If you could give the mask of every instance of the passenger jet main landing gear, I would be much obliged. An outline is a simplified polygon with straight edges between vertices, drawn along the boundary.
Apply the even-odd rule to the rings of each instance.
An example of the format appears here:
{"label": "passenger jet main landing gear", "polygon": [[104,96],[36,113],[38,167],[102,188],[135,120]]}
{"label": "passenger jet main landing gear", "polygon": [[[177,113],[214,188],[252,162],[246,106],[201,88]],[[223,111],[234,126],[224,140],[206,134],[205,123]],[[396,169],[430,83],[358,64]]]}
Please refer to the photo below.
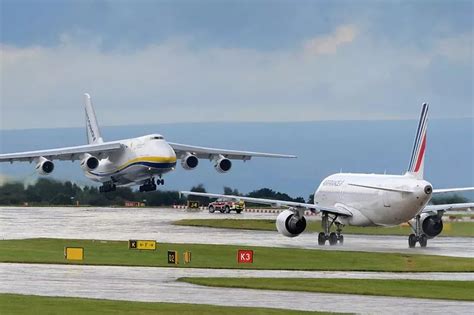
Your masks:
{"label": "passenger jet main landing gear", "polygon": [[[344,239],[342,233],[342,229],[343,225],[337,221],[336,223],[337,215],[335,215],[330,222],[329,214],[325,212],[322,215],[322,227],[325,231],[318,234],[318,245],[325,245],[326,240],[328,240],[330,246],[334,246],[339,242],[342,246]],[[329,232],[333,224],[336,224],[336,232]]]}
{"label": "passenger jet main landing gear", "polygon": [[410,234],[408,238],[408,243],[410,248],[414,248],[415,247],[417,242],[421,245],[419,246],[423,248],[427,246],[427,242],[428,238],[426,234],[424,234],[422,230],[421,225],[420,215],[415,216],[415,224],[414,228],[413,225],[408,222],[414,233]]}

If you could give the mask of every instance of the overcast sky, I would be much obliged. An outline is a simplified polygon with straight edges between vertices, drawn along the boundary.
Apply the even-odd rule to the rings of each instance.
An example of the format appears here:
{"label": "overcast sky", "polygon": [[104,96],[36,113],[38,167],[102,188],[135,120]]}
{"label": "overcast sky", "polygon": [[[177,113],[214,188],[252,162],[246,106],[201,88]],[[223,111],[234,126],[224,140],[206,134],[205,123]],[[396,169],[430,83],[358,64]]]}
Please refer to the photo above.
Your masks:
{"label": "overcast sky", "polygon": [[467,1],[141,1],[55,1],[1,0],[1,112],[0,129],[51,128],[83,125],[82,93],[87,92],[92,95],[99,121],[103,125],[139,124],[195,121],[298,121],[338,119],[384,119],[417,118],[422,101],[432,103],[430,116],[434,118],[473,117],[473,1]]}

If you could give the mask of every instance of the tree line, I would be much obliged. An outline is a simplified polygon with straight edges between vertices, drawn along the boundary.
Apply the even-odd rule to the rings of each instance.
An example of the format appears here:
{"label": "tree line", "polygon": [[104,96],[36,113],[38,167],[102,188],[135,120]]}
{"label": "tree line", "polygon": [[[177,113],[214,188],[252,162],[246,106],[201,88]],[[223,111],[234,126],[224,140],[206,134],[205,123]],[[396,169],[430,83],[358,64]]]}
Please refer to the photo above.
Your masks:
{"label": "tree line", "polygon": [[[39,206],[54,205],[80,205],[103,206],[124,206],[125,202],[129,201],[142,203],[147,206],[161,206],[182,205],[186,204],[187,200],[186,196],[180,196],[179,191],[171,191],[161,190],[146,193],[135,191],[128,187],[117,187],[116,191],[105,193],[100,193],[98,187],[92,186],[87,186],[81,187],[69,181],[62,182],[55,180],[44,178],[40,178],[35,184],[27,185],[17,182],[9,182],[0,187],[0,205],[35,205]],[[263,188],[244,195],[249,197],[288,200],[291,201],[304,202],[304,199],[300,197],[293,199],[289,195],[271,190],[267,188]],[[189,197],[189,200],[198,201],[203,205],[209,204],[209,197]],[[224,194],[242,195],[235,189],[228,187],[224,187]],[[207,192],[203,184],[200,184],[191,188],[190,191],[203,192]]]}
{"label": "tree line", "polygon": [[[43,206],[41,205],[75,205],[108,206],[124,206],[126,201],[137,202],[143,203],[147,206],[161,206],[182,205],[187,202],[187,198],[180,195],[178,191],[159,191],[143,193],[135,191],[128,187],[117,187],[117,191],[106,193],[99,193],[98,187],[92,186],[87,186],[81,187],[69,181],[62,182],[45,178],[40,178],[35,184],[29,185],[24,185],[23,183],[9,182],[0,187],[0,205],[25,205],[23,204]],[[307,201],[302,197],[291,198],[287,193],[278,192],[268,188],[262,188],[251,192],[247,194],[242,194],[236,189],[229,187],[224,187],[223,192],[226,195],[233,195],[250,197],[255,198],[274,199],[304,203],[313,203],[314,194],[310,195]],[[469,202],[469,200],[463,196],[447,194],[433,197],[431,203],[436,204],[459,203]],[[198,201],[202,205],[207,205],[210,199],[206,197],[191,196],[189,200]],[[203,184],[200,184],[191,188],[191,191],[200,192],[207,192]],[[256,206],[249,203],[246,204],[249,206]]]}

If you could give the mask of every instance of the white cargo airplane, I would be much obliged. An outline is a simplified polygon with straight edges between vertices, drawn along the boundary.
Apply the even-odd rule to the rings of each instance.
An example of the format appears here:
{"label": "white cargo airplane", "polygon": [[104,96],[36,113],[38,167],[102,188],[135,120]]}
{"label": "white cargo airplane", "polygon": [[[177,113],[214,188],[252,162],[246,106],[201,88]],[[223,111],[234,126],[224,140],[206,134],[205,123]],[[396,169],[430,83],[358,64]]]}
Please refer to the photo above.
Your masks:
{"label": "white cargo airplane", "polygon": [[[442,215],[446,210],[463,209],[474,207],[474,203],[435,205],[427,205],[433,193],[437,193],[474,190],[474,187],[446,189],[433,189],[431,184],[423,179],[424,157],[426,142],[426,135],[428,106],[425,102],[423,106],[408,171],[403,175],[389,175],[341,173],[332,175],[324,179],[315,192],[314,197],[314,204],[301,203],[276,200],[183,191],[183,195],[191,195],[232,199],[276,206],[287,206],[290,210],[285,210],[278,215],[276,222],[277,230],[282,234],[288,237],[296,237],[305,230],[307,224],[303,214],[305,209],[322,213],[322,228],[324,232],[318,234],[318,244],[323,246],[328,239],[330,246],[343,242],[342,227],[346,225],[363,226],[394,226],[408,221],[414,218],[414,224],[409,223],[413,230],[408,239],[409,247],[414,247],[418,241],[421,247],[427,246],[427,240],[440,234],[443,228]],[[335,232],[330,232],[334,223],[337,227]]]}
{"label": "white cargo airplane", "polygon": [[[293,158],[297,156],[254,152],[229,150],[203,147],[167,142],[162,135],[156,134],[148,135],[136,138],[107,142],[103,142],[89,93],[85,95],[85,110],[88,144],[86,145],[54,149],[6,154],[0,154],[0,162],[9,162],[24,161],[35,162],[38,173],[42,175],[50,174],[54,169],[53,160],[80,160],[80,165],[87,177],[94,181],[104,183],[100,188],[101,193],[115,190],[116,186],[135,185],[140,185],[140,191],[155,191],[158,185],[164,185],[162,175],[175,169],[177,158],[181,159],[181,166],[188,171],[197,167],[200,158],[207,159],[214,162],[215,169],[220,173],[228,172],[231,168],[232,164],[231,160],[249,160],[253,157],[284,158]],[[155,184],[155,177],[159,178]]]}

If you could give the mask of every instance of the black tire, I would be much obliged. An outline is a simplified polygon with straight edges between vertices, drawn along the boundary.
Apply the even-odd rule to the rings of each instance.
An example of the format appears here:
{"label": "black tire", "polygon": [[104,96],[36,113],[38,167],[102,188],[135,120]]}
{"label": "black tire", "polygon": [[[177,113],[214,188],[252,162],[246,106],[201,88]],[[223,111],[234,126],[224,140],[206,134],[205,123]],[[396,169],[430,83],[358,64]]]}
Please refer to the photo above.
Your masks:
{"label": "black tire", "polygon": [[409,249],[410,248],[414,248],[416,244],[417,240],[416,239],[416,235],[414,234],[410,234],[408,238]]}
{"label": "black tire", "polygon": [[213,206],[209,206],[209,208],[208,208],[210,213],[214,213],[215,211],[214,207]]}
{"label": "black tire", "polygon": [[329,236],[329,245],[332,246],[336,245],[337,243],[337,239],[338,239],[336,234],[335,232],[331,232]]}
{"label": "black tire", "polygon": [[341,233],[341,235],[339,235],[338,240],[341,245],[343,245],[344,241],[344,237]]}
{"label": "black tire", "polygon": [[219,211],[222,213],[226,212],[225,211],[224,207],[223,209],[222,207]]}
{"label": "black tire", "polygon": [[224,211],[225,209],[225,213],[230,213],[230,211],[231,211],[229,206],[225,206]]}
{"label": "black tire", "polygon": [[428,239],[426,235],[424,234],[423,233],[420,237],[419,242],[421,247],[424,248],[427,246],[427,241]]}
{"label": "black tire", "polygon": [[321,232],[318,235],[318,245],[322,246],[325,245],[326,240],[326,236],[325,233]]}
{"label": "black tire", "polygon": [[236,212],[238,214],[240,214],[242,211],[242,209],[237,209]]}

